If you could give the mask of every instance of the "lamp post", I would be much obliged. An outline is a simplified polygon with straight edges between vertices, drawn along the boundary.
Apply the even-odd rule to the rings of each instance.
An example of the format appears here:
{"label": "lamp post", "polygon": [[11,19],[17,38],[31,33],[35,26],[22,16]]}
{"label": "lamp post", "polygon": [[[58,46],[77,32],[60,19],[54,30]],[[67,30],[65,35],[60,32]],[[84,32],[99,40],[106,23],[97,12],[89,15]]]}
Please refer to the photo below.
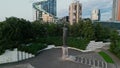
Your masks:
{"label": "lamp post", "polygon": [[64,24],[63,31],[63,40],[62,53],[62,59],[65,60],[68,58],[68,53],[67,40],[67,35],[68,27],[67,29],[66,24]]}

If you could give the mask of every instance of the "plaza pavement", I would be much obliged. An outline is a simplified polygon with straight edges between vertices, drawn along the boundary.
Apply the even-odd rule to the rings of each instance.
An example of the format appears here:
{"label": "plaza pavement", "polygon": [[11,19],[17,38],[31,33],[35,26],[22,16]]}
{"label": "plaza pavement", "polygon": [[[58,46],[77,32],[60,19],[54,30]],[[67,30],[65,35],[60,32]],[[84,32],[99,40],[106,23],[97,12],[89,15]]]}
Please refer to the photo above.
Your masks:
{"label": "plaza pavement", "polygon": [[[39,53],[36,57],[22,61],[21,62],[6,64],[0,65],[0,68],[25,68],[21,66],[25,66],[23,65],[28,64],[32,67],[37,68],[95,68],[90,66],[90,65],[79,63],[77,63],[69,61],[64,61],[61,59],[62,55],[62,51],[61,50],[63,49],[58,48],[54,48],[52,49],[46,50]],[[85,57],[99,60],[104,61],[102,57],[101,57],[95,52],[88,52],[84,53],[76,50],[70,49],[69,50],[69,55],[77,56],[81,56]],[[18,65],[22,65],[18,67],[15,66]],[[111,68],[113,67],[108,67]]]}

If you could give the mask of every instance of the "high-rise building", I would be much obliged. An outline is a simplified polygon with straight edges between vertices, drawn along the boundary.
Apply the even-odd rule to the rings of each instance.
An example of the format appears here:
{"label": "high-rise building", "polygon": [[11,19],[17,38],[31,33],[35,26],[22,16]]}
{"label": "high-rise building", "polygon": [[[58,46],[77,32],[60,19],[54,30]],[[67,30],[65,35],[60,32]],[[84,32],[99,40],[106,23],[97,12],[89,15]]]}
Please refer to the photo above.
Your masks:
{"label": "high-rise building", "polygon": [[41,3],[41,8],[42,8],[47,12],[55,16],[56,16],[56,0],[46,0],[48,1],[43,1],[43,3]]}
{"label": "high-rise building", "polygon": [[100,19],[100,9],[94,9],[92,12],[91,16],[91,20],[95,21],[99,21]]}
{"label": "high-rise building", "polygon": [[82,7],[81,3],[78,2],[80,1],[76,1],[72,3],[71,3],[69,7],[69,21],[72,26],[74,23],[78,23],[79,19],[83,18],[82,17]]}
{"label": "high-rise building", "polygon": [[43,13],[42,16],[43,23],[44,22],[53,22],[51,23],[55,22],[54,18],[48,14]]}
{"label": "high-rise building", "polygon": [[33,20],[39,20],[43,17],[41,17],[41,13],[39,11],[35,10],[35,17],[34,15],[35,19]]}
{"label": "high-rise building", "polygon": [[117,18],[119,22],[120,20],[120,0],[118,0],[118,17]]}
{"label": "high-rise building", "polygon": [[56,14],[57,16],[56,9],[56,0],[42,0],[42,1],[34,3],[33,4],[33,8],[36,10],[35,13],[36,11],[35,15],[37,16],[33,16],[37,19],[35,20],[42,20],[44,22],[55,22]]}
{"label": "high-rise building", "polygon": [[120,0],[113,0],[113,4],[112,15],[112,20],[115,21],[120,21]]}

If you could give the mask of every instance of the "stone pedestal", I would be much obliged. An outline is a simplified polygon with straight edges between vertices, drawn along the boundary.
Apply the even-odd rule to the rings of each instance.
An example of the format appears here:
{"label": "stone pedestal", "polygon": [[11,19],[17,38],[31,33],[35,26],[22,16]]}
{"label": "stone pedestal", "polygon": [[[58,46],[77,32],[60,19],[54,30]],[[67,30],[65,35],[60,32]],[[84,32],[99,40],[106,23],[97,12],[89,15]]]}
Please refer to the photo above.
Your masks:
{"label": "stone pedestal", "polygon": [[62,47],[62,59],[65,60],[68,58],[68,48],[66,47]]}

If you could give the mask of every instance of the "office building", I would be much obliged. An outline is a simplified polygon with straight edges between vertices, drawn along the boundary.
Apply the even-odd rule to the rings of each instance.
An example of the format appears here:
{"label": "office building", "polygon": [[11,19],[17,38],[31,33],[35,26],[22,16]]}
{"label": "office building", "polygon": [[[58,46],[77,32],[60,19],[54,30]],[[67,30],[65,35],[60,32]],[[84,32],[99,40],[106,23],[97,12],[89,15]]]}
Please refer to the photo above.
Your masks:
{"label": "office building", "polygon": [[100,10],[98,9],[94,9],[92,12],[91,16],[91,20],[96,21],[100,21]]}
{"label": "office building", "polygon": [[70,4],[69,9],[69,21],[72,26],[74,23],[78,23],[78,22],[82,17],[82,7],[81,3],[78,2],[80,1],[74,1],[74,2]]}
{"label": "office building", "polygon": [[48,22],[46,23],[50,22],[49,23],[55,22],[55,19],[51,16],[48,14],[43,13],[42,16],[43,23],[44,22]]}
{"label": "office building", "polygon": [[46,0],[48,1],[43,1],[43,3],[41,3],[41,8],[43,9],[50,14],[51,14],[55,16],[56,16],[56,3],[57,5],[56,0]]}
{"label": "office building", "polygon": [[63,18],[59,19],[59,21],[68,23],[69,21],[69,16],[64,16]]}
{"label": "office building", "polygon": [[113,4],[112,15],[112,20],[115,21],[120,21],[120,0],[113,0]]}
{"label": "office building", "polygon": [[119,22],[120,20],[120,0],[118,0],[118,17],[117,18]]}
{"label": "office building", "polygon": [[36,10],[35,13],[36,11],[35,15],[37,16],[33,16],[37,19],[35,20],[40,20],[44,22],[55,22],[56,14],[57,16],[56,9],[56,0],[44,0],[42,1],[33,3],[33,8]]}

